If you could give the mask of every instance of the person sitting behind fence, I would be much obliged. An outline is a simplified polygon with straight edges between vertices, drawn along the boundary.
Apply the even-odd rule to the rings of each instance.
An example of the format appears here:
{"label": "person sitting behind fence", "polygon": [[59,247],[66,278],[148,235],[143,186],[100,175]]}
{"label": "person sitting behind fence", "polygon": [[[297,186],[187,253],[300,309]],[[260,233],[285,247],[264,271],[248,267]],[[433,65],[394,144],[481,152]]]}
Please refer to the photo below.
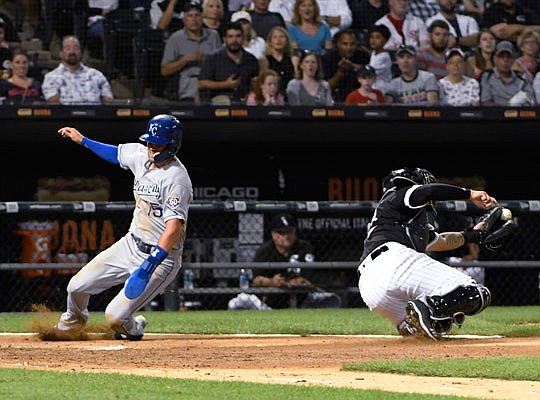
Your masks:
{"label": "person sitting behind fence", "polygon": [[45,74],[42,86],[42,90],[47,103],[53,104],[72,105],[81,104],[88,105],[111,104],[113,100],[111,85],[101,71],[87,66],[82,63],[82,52],[80,43],[78,38],[72,35],[63,38],[60,53],[60,57],[61,61],[57,68]]}
{"label": "person sitting behind fence", "polygon": [[[253,280],[254,286],[265,287],[284,287],[288,288],[305,285],[312,286],[311,281],[302,275],[301,262],[314,262],[313,245],[308,241],[298,238],[297,233],[297,221],[291,214],[278,214],[273,217],[270,223],[271,239],[263,243],[257,250],[253,258],[253,262],[288,262],[292,263],[291,267],[280,269],[260,269]],[[281,294],[279,295],[265,296],[262,300],[272,308],[282,308],[288,305]],[[298,296],[298,303],[301,304],[301,298],[306,296]]]}

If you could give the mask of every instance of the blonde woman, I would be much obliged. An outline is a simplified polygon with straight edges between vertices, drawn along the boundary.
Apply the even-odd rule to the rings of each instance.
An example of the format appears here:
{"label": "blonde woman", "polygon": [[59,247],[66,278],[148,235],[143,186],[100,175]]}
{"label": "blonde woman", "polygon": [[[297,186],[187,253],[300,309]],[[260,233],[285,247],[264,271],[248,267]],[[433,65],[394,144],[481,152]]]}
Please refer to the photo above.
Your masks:
{"label": "blonde woman", "polygon": [[468,57],[466,61],[466,65],[465,74],[478,80],[480,79],[480,75],[486,70],[492,69],[494,66],[494,53],[497,42],[497,40],[495,36],[489,29],[485,28],[480,30],[478,35],[475,54]]}
{"label": "blonde woman", "polygon": [[325,106],[334,106],[331,87],[327,81],[323,79],[323,74],[320,57],[316,52],[310,51],[305,51],[300,57],[299,63],[298,78],[289,81],[286,91],[288,103],[292,105]]}
{"label": "blonde woman", "polygon": [[519,71],[525,74],[530,81],[533,81],[538,70],[539,64],[538,56],[540,49],[540,34],[533,29],[527,28],[518,36],[517,45],[522,55],[516,59],[512,67],[512,69]]}
{"label": "blonde woman", "polygon": [[262,105],[266,106],[275,105],[284,105],[285,103],[284,96],[280,93],[279,84],[280,77],[278,73],[270,68],[261,72],[253,85],[252,91],[248,94],[246,102],[247,106],[253,106]]}
{"label": "blonde woman", "polygon": [[204,27],[218,31],[221,41],[223,36],[224,30],[223,31],[224,23],[224,10],[222,0],[204,0],[202,4],[202,8],[203,26]]}
{"label": "blonde woman", "polygon": [[325,50],[331,49],[333,47],[330,27],[322,18],[320,14],[320,9],[316,0],[297,0],[294,7],[293,19],[288,27],[288,31],[293,49],[313,51],[320,54]]}
{"label": "blonde woman", "polygon": [[265,57],[261,66],[261,70],[271,69],[277,72],[280,77],[280,90],[284,92],[289,81],[295,77],[298,58],[294,56],[289,36],[286,28],[280,26],[276,26],[271,29],[266,40]]}

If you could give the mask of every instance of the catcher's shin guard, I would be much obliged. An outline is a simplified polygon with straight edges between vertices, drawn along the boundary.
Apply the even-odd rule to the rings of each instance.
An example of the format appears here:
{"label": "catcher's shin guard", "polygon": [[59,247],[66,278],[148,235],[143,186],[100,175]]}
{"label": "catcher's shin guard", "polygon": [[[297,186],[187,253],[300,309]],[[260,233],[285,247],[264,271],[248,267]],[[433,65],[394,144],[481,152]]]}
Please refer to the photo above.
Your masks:
{"label": "catcher's shin guard", "polygon": [[460,286],[448,293],[442,296],[430,296],[425,299],[433,311],[432,319],[440,319],[453,318],[456,314],[473,315],[479,313],[490,305],[491,301],[491,294],[489,290],[481,284],[476,285]]}

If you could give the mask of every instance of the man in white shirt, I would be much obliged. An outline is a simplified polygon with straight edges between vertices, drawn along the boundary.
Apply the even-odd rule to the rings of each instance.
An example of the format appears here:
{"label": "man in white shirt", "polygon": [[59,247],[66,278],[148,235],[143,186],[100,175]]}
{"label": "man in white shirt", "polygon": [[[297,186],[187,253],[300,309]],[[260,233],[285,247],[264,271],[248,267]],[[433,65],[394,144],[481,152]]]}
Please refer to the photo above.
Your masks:
{"label": "man in white shirt", "polygon": [[332,38],[339,31],[350,27],[352,23],[352,12],[346,0],[317,0],[317,4],[319,5],[321,17],[327,22],[330,27]]}
{"label": "man in white shirt", "polygon": [[408,12],[408,0],[389,0],[389,4],[390,12],[375,22],[375,25],[382,24],[388,27],[391,33],[391,36],[384,48],[391,51],[396,49],[401,45],[410,45],[417,49],[428,45],[429,41],[427,29],[422,19],[413,15]]}

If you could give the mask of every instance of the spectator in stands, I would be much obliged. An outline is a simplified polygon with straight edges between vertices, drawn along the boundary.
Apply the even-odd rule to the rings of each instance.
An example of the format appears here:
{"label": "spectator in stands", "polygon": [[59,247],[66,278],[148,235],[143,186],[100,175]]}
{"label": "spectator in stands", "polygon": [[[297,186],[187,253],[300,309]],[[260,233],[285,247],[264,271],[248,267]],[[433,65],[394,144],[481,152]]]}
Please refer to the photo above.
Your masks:
{"label": "spectator in stands", "polygon": [[462,0],[464,9],[464,13],[472,17],[479,23],[482,21],[482,18],[485,11],[495,0]]}
{"label": "spectator in stands", "polygon": [[477,37],[477,41],[474,54],[470,55],[466,60],[466,70],[465,74],[478,80],[478,82],[483,71],[488,70],[494,67],[493,56],[497,42],[495,35],[487,28],[482,28]]}
{"label": "spectator in stands", "polygon": [[202,16],[203,26],[209,29],[213,29],[217,31],[219,35],[220,41],[224,34],[225,18],[224,8],[222,0],[203,0],[202,5]]}
{"label": "spectator in stands", "polygon": [[409,9],[409,13],[419,18],[428,26],[427,20],[435,15],[439,12],[439,7],[436,0],[409,0],[409,4],[408,9]]}
{"label": "spectator in stands", "polygon": [[535,76],[534,80],[533,81],[533,88],[537,104],[540,104],[540,72],[538,72]]}
{"label": "spectator in stands", "polygon": [[12,52],[9,64],[9,69],[11,73],[8,79],[0,80],[0,99],[2,99],[2,104],[29,105],[39,102],[44,101],[40,82],[33,78],[28,76],[29,66],[29,61],[27,53],[23,48],[15,48]]}
{"label": "spectator in stands", "polygon": [[[271,219],[270,226],[271,239],[263,243],[257,250],[253,258],[253,262],[291,262],[291,267],[280,270],[278,269],[258,270],[253,280],[254,286],[267,287],[284,287],[289,288],[300,285],[305,285],[312,286],[311,281],[302,275],[301,263],[310,262],[314,262],[314,255],[312,243],[297,237],[297,221],[291,214],[277,214]],[[289,306],[281,294],[280,295],[264,296],[262,300],[272,308],[283,308]]]}
{"label": "spectator in stands", "polygon": [[540,32],[540,17],[538,13],[533,10],[521,8],[514,0],[500,0],[485,11],[483,17],[481,26],[489,28],[494,33],[498,40],[506,40],[515,43],[520,33],[528,27]]}
{"label": "spectator in stands", "polygon": [[242,26],[237,22],[229,22],[225,29],[225,35],[223,38],[224,45],[212,53],[204,57],[199,76],[199,88],[201,96],[201,101],[217,104],[244,103],[247,94],[251,88],[252,81],[259,75],[259,63],[255,56],[244,50],[242,46],[243,38],[243,33]]}
{"label": "spectator in stands", "polygon": [[320,57],[316,52],[310,51],[305,51],[300,57],[299,63],[298,78],[290,80],[286,88],[287,100],[290,105],[327,106],[333,106],[334,102],[330,85],[324,78]]}
{"label": "spectator in stands", "polygon": [[412,46],[402,45],[396,52],[397,62],[401,75],[391,80],[389,89],[385,95],[387,103],[393,103],[409,105],[424,105],[428,106],[437,105],[439,100],[438,96],[439,88],[437,81],[434,74],[430,72],[416,69],[416,49]]}
{"label": "spectator in stands", "polygon": [[530,106],[536,103],[534,94],[532,84],[523,73],[511,69],[516,57],[514,46],[510,41],[502,41],[497,44],[495,51],[494,58],[495,67],[482,73],[480,80],[481,96],[481,105],[495,105]]}
{"label": "spectator in stands", "polygon": [[6,25],[4,21],[0,17],[0,69],[7,70],[6,66],[3,64],[11,59],[12,52],[12,48],[7,40],[5,35],[6,31]]}
{"label": "spectator in stands", "polygon": [[119,5],[119,0],[88,0],[88,5],[89,7],[88,12],[89,16],[87,20],[86,35],[86,40],[82,47],[92,49],[92,56],[101,59],[105,59],[104,48],[104,17],[110,12],[117,9]]}
{"label": "spectator in stands", "polygon": [[111,104],[113,100],[113,96],[110,84],[102,72],[96,69],[86,66],[81,62],[82,54],[79,40],[76,36],[69,35],[62,39],[60,55],[61,61],[57,68],[45,74],[42,86],[43,93],[47,103],[54,104],[72,105],[79,104],[92,105],[107,104]]}
{"label": "spectator in stands", "polygon": [[447,75],[439,80],[439,88],[440,86],[439,96],[441,105],[458,106],[477,106],[480,102],[480,87],[477,80],[464,75],[465,65],[465,55],[459,47],[448,49],[445,54],[445,57],[448,73]]}
{"label": "spectator in stands", "polygon": [[296,50],[297,56],[302,51],[307,50],[314,51],[320,54],[324,51],[332,48],[332,37],[329,25],[322,18],[320,14],[320,10],[316,0],[297,0],[295,4],[293,19],[291,23],[288,27],[288,31],[292,47]]}
{"label": "spectator in stands", "polygon": [[248,94],[246,102],[247,106],[255,106],[259,105],[268,106],[280,106],[285,104],[284,96],[280,91],[280,84],[279,86],[280,75],[275,71],[271,69],[268,69],[261,71],[257,79],[253,84],[252,91]]}
{"label": "spectator in stands", "polygon": [[390,53],[384,48],[391,35],[390,31],[387,26],[381,24],[379,25],[372,25],[369,35],[370,35],[369,41],[371,52],[369,64],[375,68],[376,72],[376,80],[373,86],[374,89],[378,89],[384,94],[388,89],[390,82],[393,77],[393,63]]}
{"label": "spectator in stands", "polygon": [[316,0],[323,20],[329,25],[332,37],[334,37],[341,30],[349,28],[352,23],[352,13],[347,0]]}
{"label": "spectator in stands", "polygon": [[169,77],[177,82],[177,95],[176,99],[182,102],[193,103],[199,103],[198,86],[199,84],[198,79],[203,57],[221,47],[221,40],[217,31],[202,27],[202,9],[200,5],[196,3],[187,3],[183,12],[183,28],[175,32],[167,39],[161,63],[161,74],[165,77]]}
{"label": "spectator in stands", "polygon": [[395,51],[402,44],[415,47],[415,49],[427,46],[429,42],[427,30],[424,21],[418,17],[408,13],[408,0],[389,0],[389,7],[390,11],[384,16],[375,22],[375,24],[382,24],[388,27],[392,35],[384,47],[388,50]]}
{"label": "spectator in stands", "polygon": [[351,29],[345,29],[338,32],[334,38],[336,46],[324,53],[321,57],[322,65],[322,69],[324,73],[324,79],[327,80],[332,90],[332,96],[335,101],[339,102],[343,102],[348,94],[357,87],[358,83],[357,78],[357,74],[361,67],[369,63],[370,56],[367,50],[358,46],[356,41],[356,37]]}
{"label": "spectator in stands", "polygon": [[376,80],[376,69],[369,64],[362,67],[357,74],[359,86],[359,88],[350,92],[346,97],[345,104],[370,105],[381,104],[385,103],[385,98],[383,93],[379,90],[372,88]]}
{"label": "spectator in stands", "polygon": [[445,53],[447,49],[450,36],[448,24],[444,20],[435,19],[428,28],[429,40],[429,46],[417,50],[417,69],[428,71],[433,73],[437,79],[444,77],[447,73],[445,57]]}
{"label": "spectator in stands", "polygon": [[521,52],[521,54],[515,61],[512,68],[525,74],[532,83],[540,65],[539,58],[538,59],[540,48],[540,34],[532,29],[525,29],[519,36],[517,40],[517,45]]}
{"label": "spectator in stands", "polygon": [[244,11],[238,11],[231,16],[231,22],[237,22],[241,25],[243,32],[243,48],[247,51],[254,55],[259,61],[264,57],[264,53],[266,45],[265,39],[259,36],[252,26],[251,16],[248,12]]}
{"label": "spectator in stands", "polygon": [[228,0],[228,9],[230,13],[231,14],[238,11],[245,10],[249,9],[251,5],[251,0]]}
{"label": "spectator in stands", "polygon": [[295,77],[296,70],[295,61],[297,64],[297,60],[293,60],[293,55],[291,43],[286,28],[278,26],[272,28],[266,41],[265,58],[262,64],[262,69],[271,69],[277,72],[280,77],[280,92],[285,93],[288,82]]}
{"label": "spectator in stands", "polygon": [[375,23],[378,20],[389,12],[388,0],[360,0],[351,4],[352,19],[352,23],[350,27],[355,33],[359,41],[359,45],[369,46],[370,29]]}
{"label": "spectator in stands", "polygon": [[253,9],[249,10],[249,15],[250,13],[253,28],[257,35],[265,40],[266,40],[271,29],[276,26],[286,27],[285,22],[281,14],[278,12],[269,11],[270,0],[252,0]]}
{"label": "spectator in stands", "polygon": [[269,6],[269,11],[276,12],[280,13],[285,23],[286,29],[290,24],[292,20],[294,14],[294,10],[295,0],[271,0]]}
{"label": "spectator in stands", "polygon": [[449,43],[449,47],[460,47],[466,51],[472,49],[476,44],[477,37],[479,32],[479,26],[477,21],[472,17],[460,14],[456,12],[458,0],[437,0],[440,10],[441,11],[427,20],[425,25],[430,26],[434,20],[443,20],[448,24],[450,31],[451,39]]}
{"label": "spectator in stands", "polygon": [[151,27],[154,29],[159,29],[163,34],[163,38],[166,39],[173,33],[183,28],[183,20],[182,22],[184,2],[181,0],[154,0],[151,2],[150,11]]}

